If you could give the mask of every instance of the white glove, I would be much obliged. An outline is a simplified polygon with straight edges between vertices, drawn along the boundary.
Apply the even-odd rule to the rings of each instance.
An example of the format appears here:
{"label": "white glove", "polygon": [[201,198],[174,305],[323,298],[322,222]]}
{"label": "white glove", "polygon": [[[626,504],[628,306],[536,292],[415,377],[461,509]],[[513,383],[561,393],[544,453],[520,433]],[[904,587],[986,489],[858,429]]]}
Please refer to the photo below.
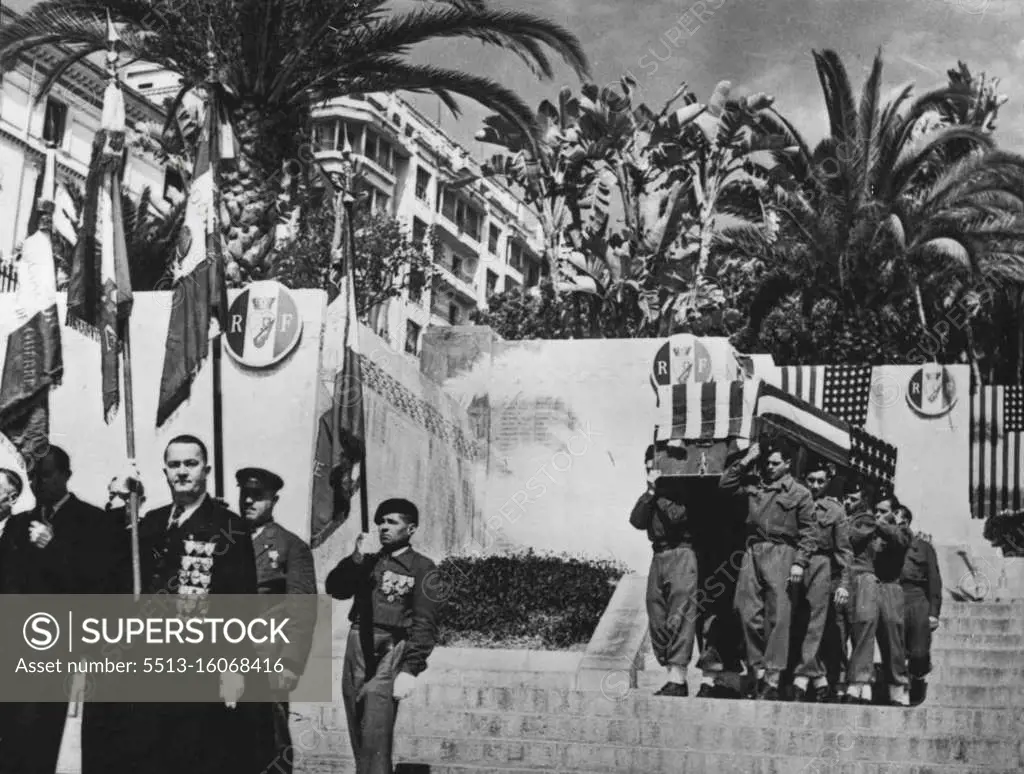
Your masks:
{"label": "white glove", "polygon": [[31,521],[29,528],[29,538],[31,543],[39,548],[45,548],[53,538],[53,529],[48,525],[38,521]]}
{"label": "white glove", "polygon": [[130,464],[118,475],[111,480],[108,486],[108,492],[111,497],[117,497],[126,500],[132,490],[137,491],[141,497],[144,493],[144,488],[141,482],[141,475],[136,465]]}
{"label": "white glove", "polygon": [[416,687],[417,678],[411,674],[406,672],[401,672],[395,677],[393,687],[393,697],[400,701],[410,696]]}
{"label": "white glove", "polygon": [[221,674],[220,679],[220,695],[226,706],[233,709],[244,692],[244,678],[240,673],[226,672]]}

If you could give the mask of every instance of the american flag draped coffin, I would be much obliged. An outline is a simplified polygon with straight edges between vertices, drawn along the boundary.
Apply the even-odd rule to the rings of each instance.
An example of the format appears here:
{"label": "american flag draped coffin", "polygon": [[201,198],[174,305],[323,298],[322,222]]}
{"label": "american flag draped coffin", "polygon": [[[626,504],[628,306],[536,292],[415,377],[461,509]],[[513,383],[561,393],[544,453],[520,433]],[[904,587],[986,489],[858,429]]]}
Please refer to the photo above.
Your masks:
{"label": "american flag draped coffin", "polygon": [[891,485],[895,474],[897,451],[893,446],[860,428],[821,410],[810,403],[758,379],[677,384],[671,387],[671,401],[662,403],[663,416],[655,431],[656,449],[670,451],[658,455],[658,466],[665,475],[719,475],[724,469],[727,456],[748,446],[750,441],[781,436],[843,468],[855,471],[878,483]]}

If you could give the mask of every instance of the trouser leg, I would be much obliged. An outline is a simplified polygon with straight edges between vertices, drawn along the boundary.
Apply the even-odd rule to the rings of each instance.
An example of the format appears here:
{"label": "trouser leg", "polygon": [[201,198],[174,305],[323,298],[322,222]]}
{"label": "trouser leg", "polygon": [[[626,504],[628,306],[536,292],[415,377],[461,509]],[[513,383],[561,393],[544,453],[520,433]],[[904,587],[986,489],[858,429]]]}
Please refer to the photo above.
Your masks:
{"label": "trouser leg", "polygon": [[696,598],[698,583],[698,572],[696,555],[691,547],[683,546],[663,552],[665,559],[664,575],[665,583],[663,590],[667,615],[661,639],[664,644],[665,664],[686,670],[692,660],[698,617]]}
{"label": "trouser leg", "polygon": [[908,671],[911,678],[922,679],[931,671],[930,653],[932,633],[929,622],[930,604],[925,592],[918,587],[904,587],[905,613],[905,635]]}
{"label": "trouser leg", "polygon": [[760,558],[760,575],[763,579],[765,634],[764,668],[768,682],[776,685],[780,675],[785,671],[788,665],[792,619],[792,590],[788,582],[790,572],[796,552],[792,546],[780,544],[761,544]]}
{"label": "trouser leg", "polygon": [[390,638],[375,636],[375,646],[378,650],[378,666],[372,677],[367,680],[358,629],[353,627],[349,635],[346,652],[342,688],[357,774],[392,774],[393,735],[398,703],[393,697],[393,683],[401,664],[404,642],[391,647]]}
{"label": "trouser leg", "polygon": [[883,673],[886,684],[890,686],[907,686],[908,680],[905,641],[905,608],[902,588],[899,583],[881,583],[879,587],[879,646],[882,658]]}
{"label": "trouser leg", "polygon": [[735,607],[740,620],[746,651],[746,660],[750,669],[756,672],[764,669],[765,638],[764,623],[765,618],[764,601],[762,591],[762,581],[759,576],[758,563],[755,559],[756,545],[750,547],[744,555],[735,591]]}
{"label": "trouser leg", "polygon": [[873,574],[862,574],[856,579],[851,600],[853,607],[851,614],[852,644],[849,665],[848,680],[851,685],[870,685],[874,676],[873,660],[875,642],[879,620],[879,583]]}
{"label": "trouser leg", "polygon": [[847,628],[846,622],[848,606],[840,607],[835,604],[834,597],[838,584],[831,583],[826,620],[821,644],[819,650],[819,655],[828,684],[834,688],[845,681],[848,660],[847,645]]}
{"label": "trouser leg", "polygon": [[799,662],[794,673],[797,677],[812,679],[824,676],[824,666],[819,657],[819,651],[824,634],[830,606],[829,594],[831,583],[829,558],[822,556],[814,556],[811,560],[806,573],[805,591],[802,601],[802,620]]}

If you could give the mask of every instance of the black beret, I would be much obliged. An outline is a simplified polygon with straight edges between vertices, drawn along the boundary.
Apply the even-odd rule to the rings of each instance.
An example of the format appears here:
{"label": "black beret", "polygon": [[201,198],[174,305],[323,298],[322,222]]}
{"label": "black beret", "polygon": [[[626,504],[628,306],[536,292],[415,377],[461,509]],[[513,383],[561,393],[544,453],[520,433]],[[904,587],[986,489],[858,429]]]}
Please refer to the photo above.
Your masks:
{"label": "black beret", "polygon": [[413,503],[403,498],[392,498],[382,502],[376,509],[374,519],[375,524],[381,524],[385,515],[390,514],[399,514],[404,516],[411,524],[418,525],[419,521],[419,515],[418,510]]}
{"label": "black beret", "polygon": [[253,467],[239,469],[236,474],[236,480],[240,489],[268,489],[275,492],[282,488],[284,484],[283,480],[277,475],[265,469]]}

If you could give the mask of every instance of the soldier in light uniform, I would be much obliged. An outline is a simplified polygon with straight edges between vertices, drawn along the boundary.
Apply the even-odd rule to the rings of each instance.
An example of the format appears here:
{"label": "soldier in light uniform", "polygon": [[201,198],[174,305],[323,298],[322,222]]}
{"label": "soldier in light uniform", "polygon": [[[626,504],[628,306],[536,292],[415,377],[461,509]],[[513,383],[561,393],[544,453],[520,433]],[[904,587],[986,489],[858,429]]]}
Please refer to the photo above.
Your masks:
{"label": "soldier in light uniform", "polygon": [[813,516],[813,502],[810,492],[790,474],[793,452],[787,444],[781,444],[769,453],[766,462],[766,483],[744,484],[750,470],[760,457],[760,444],[755,442],[743,458],[729,467],[721,477],[719,487],[725,493],[741,493],[747,497],[747,546],[737,584],[735,601],[744,629],[747,662],[759,681],[758,698],[772,700],[780,699],[780,678],[789,665],[793,590],[802,580],[817,543],[817,531]]}
{"label": "soldier in light uniform", "polygon": [[658,663],[668,671],[667,681],[655,695],[687,697],[686,671],[692,656],[699,614],[696,604],[698,580],[698,565],[693,543],[693,524],[686,505],[669,496],[659,484],[660,473],[654,466],[654,446],[649,446],[645,458],[648,486],[636,503],[630,517],[630,525],[639,530],[645,530],[652,544],[653,555],[648,576],[646,599],[651,644]]}
{"label": "soldier in light uniform", "polygon": [[[909,703],[913,706],[921,704],[926,698],[926,676],[931,670],[930,652],[932,632],[939,627],[943,586],[936,553],[928,537],[919,532],[914,535],[904,561],[900,579],[905,601],[906,646],[910,686]],[[899,513],[901,524],[909,529],[913,518],[911,511],[905,506],[901,506]]]}
{"label": "soldier in light uniform", "polygon": [[899,580],[911,537],[909,528],[897,525],[895,512],[900,505],[894,496],[886,495],[877,500],[874,513],[861,512],[851,521],[850,537],[854,555],[850,573],[854,579],[852,624],[853,642],[850,659],[848,697],[849,703],[872,704],[871,682],[874,676],[873,655],[877,636],[886,681],[889,687],[891,703],[908,706],[903,593]]}
{"label": "soldier in light uniform", "polygon": [[273,704],[275,758],[266,774],[292,774],[294,763],[294,753],[289,728],[289,695],[297,686],[309,656],[311,637],[316,621],[316,588],[315,565],[311,550],[305,542],[274,520],[274,510],[283,481],[278,475],[261,468],[244,468],[235,473],[240,492],[239,512],[250,524],[256,563],[258,593],[270,595],[311,595],[306,603],[289,604],[280,617],[288,617],[297,625],[293,630],[298,636],[290,637],[291,642],[278,644],[273,652],[261,651],[260,656],[275,664],[280,660],[283,671],[270,673],[271,687],[275,700]]}
{"label": "soldier in light uniform", "polygon": [[804,597],[798,609],[797,640],[800,644],[794,676],[794,699],[802,702],[808,700],[809,684],[813,679],[813,699],[817,702],[826,702],[830,697],[829,676],[835,686],[837,680],[834,675],[827,675],[823,654],[825,650],[824,638],[827,631],[831,637],[837,636],[836,610],[846,606],[849,596],[849,567],[852,556],[844,508],[838,500],[826,494],[833,477],[830,467],[823,459],[809,465],[805,481],[814,499],[814,518],[817,525],[817,547],[810,560],[804,583]]}
{"label": "soldier in light uniform", "polygon": [[[326,592],[339,601],[355,598],[350,615],[352,626],[348,639],[343,670],[342,689],[357,774],[392,774],[393,735],[398,703],[413,693],[417,676],[427,668],[427,660],[435,645],[437,628],[437,569],[433,561],[411,548],[410,541],[418,528],[419,514],[415,505],[407,500],[396,498],[382,502],[376,511],[374,522],[379,528],[381,551],[372,553],[363,552],[372,536],[364,533],[357,537],[353,553],[339,562],[326,579]],[[359,598],[364,593],[371,593],[374,658],[377,665],[372,675],[367,673],[360,635],[361,620]]]}

